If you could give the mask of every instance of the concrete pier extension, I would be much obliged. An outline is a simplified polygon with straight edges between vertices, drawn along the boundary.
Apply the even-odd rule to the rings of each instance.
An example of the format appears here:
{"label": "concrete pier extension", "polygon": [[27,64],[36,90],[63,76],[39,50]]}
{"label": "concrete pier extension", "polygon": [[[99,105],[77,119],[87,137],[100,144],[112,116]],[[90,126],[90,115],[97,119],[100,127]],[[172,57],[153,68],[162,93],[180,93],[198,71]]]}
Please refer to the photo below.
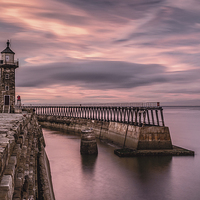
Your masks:
{"label": "concrete pier extension", "polygon": [[49,164],[48,159],[45,152],[45,144],[41,127],[39,125],[37,120],[36,115],[29,113],[23,115],[21,114],[0,114],[0,200],[20,200],[29,199],[34,200],[38,199],[49,200],[55,200],[51,182],[51,178]]}
{"label": "concrete pier extension", "polygon": [[[38,119],[41,125],[48,127],[57,128],[65,130],[70,132],[81,133],[81,130],[91,128],[93,128],[95,134],[98,138],[102,139],[106,139],[127,148],[134,149],[134,153],[128,155],[132,156],[139,155],[194,155],[194,151],[184,151],[182,148],[181,151],[183,153],[180,154],[180,149],[175,149],[172,143],[170,135],[169,128],[165,126],[136,126],[129,124],[122,123],[116,122],[108,122],[95,120],[67,117],[60,116],[56,116],[38,115]],[[170,150],[174,152],[173,154],[170,152],[165,150]],[[161,150],[163,154],[159,153]],[[125,152],[122,153],[125,155]]]}
{"label": "concrete pier extension", "polygon": [[169,131],[168,127],[152,126],[146,126],[142,127],[115,122],[106,122],[95,120],[75,118],[64,117],[58,116],[52,116],[38,115],[38,119],[41,125],[47,126],[55,128],[59,128],[73,132],[81,133],[81,130],[85,129],[92,128],[96,136],[102,139],[108,139],[120,145],[124,145],[125,135],[126,137],[125,146],[129,148],[140,149],[171,149],[172,145]]}

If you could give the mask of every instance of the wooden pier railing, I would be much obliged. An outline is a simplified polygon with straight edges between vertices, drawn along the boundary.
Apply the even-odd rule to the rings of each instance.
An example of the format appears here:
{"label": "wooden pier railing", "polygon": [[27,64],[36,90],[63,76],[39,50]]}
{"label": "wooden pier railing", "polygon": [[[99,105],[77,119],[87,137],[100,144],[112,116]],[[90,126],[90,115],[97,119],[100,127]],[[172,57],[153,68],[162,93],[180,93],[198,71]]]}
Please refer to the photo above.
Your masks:
{"label": "wooden pier railing", "polygon": [[49,115],[62,116],[87,119],[96,120],[116,122],[132,124],[138,126],[149,126],[165,126],[164,121],[163,114],[163,110],[159,103],[155,102],[157,103],[151,103],[141,104],[137,106],[114,106],[116,105],[110,106],[109,105],[103,106],[98,106],[100,105],[92,106],[85,105],[73,106],[24,106],[21,108],[30,108],[34,109],[35,113],[38,115]]}

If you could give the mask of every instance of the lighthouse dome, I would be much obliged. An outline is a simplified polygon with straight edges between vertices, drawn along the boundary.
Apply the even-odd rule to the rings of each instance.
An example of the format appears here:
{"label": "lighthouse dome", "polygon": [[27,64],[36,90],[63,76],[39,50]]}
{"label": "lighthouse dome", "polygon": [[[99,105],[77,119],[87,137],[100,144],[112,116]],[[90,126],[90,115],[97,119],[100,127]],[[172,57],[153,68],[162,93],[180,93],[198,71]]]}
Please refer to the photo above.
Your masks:
{"label": "lighthouse dome", "polygon": [[1,53],[2,60],[3,64],[14,64],[14,54],[15,54],[10,48],[10,43],[8,39],[7,44],[6,50],[5,48]]}

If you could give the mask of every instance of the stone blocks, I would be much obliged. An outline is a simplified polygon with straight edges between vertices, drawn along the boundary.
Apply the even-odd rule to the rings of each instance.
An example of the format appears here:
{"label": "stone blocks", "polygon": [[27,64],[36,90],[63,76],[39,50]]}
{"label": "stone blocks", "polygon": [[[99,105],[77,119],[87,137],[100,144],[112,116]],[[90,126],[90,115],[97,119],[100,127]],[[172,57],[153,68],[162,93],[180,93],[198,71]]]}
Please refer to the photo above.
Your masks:
{"label": "stone blocks", "polygon": [[[39,126],[36,118],[34,114],[29,114],[25,117],[21,114],[0,114],[0,199],[3,200],[31,200],[29,199],[35,200],[40,198],[39,193],[40,188],[38,186],[38,177],[38,173],[43,174],[43,172],[38,172],[38,166],[42,160],[41,158],[39,163],[38,160],[38,146],[43,147],[41,151],[44,151],[44,140],[41,127]],[[49,193],[50,190],[53,194],[53,188],[45,185],[45,190],[41,192],[45,193]],[[52,198],[47,198],[50,200],[54,200],[54,194]],[[47,181],[51,181],[50,177]]]}
{"label": "stone blocks", "polygon": [[[169,128],[164,126],[136,126],[128,124],[116,122],[107,122],[94,120],[77,118],[57,116],[52,116],[38,115],[38,119],[42,125],[49,127],[55,128],[59,128],[74,133],[81,133],[81,130],[91,128],[93,128],[94,132],[96,136],[102,139],[107,139],[116,143],[123,146],[125,140],[125,147],[141,150],[154,149],[172,149],[172,144],[170,135]],[[126,140],[125,138],[126,135]]]}
{"label": "stone blocks", "polygon": [[80,151],[82,155],[97,155],[98,153],[97,144],[95,135],[91,129],[87,130],[83,130],[81,134],[81,140]]}

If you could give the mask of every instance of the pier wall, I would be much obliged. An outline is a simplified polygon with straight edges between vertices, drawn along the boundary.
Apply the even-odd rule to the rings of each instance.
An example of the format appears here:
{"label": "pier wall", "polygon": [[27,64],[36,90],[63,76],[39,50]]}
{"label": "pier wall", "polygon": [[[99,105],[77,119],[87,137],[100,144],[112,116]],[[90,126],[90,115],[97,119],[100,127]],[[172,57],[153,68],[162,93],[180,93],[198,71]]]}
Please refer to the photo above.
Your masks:
{"label": "pier wall", "polygon": [[21,114],[0,114],[0,199],[3,200],[29,200],[55,200],[54,196],[51,178],[49,162],[45,150],[45,144],[43,135],[42,130],[39,124],[35,115],[27,113],[23,115]]}
{"label": "pier wall", "polygon": [[172,149],[172,144],[170,135],[169,128],[164,126],[136,126],[128,124],[116,122],[108,122],[96,120],[78,118],[59,116],[37,115],[38,120],[42,126],[53,128],[56,128],[68,131],[71,133],[81,133],[81,130],[87,129],[92,127],[97,138],[106,139],[123,146],[125,141],[125,147],[132,148],[140,150],[151,149]]}

